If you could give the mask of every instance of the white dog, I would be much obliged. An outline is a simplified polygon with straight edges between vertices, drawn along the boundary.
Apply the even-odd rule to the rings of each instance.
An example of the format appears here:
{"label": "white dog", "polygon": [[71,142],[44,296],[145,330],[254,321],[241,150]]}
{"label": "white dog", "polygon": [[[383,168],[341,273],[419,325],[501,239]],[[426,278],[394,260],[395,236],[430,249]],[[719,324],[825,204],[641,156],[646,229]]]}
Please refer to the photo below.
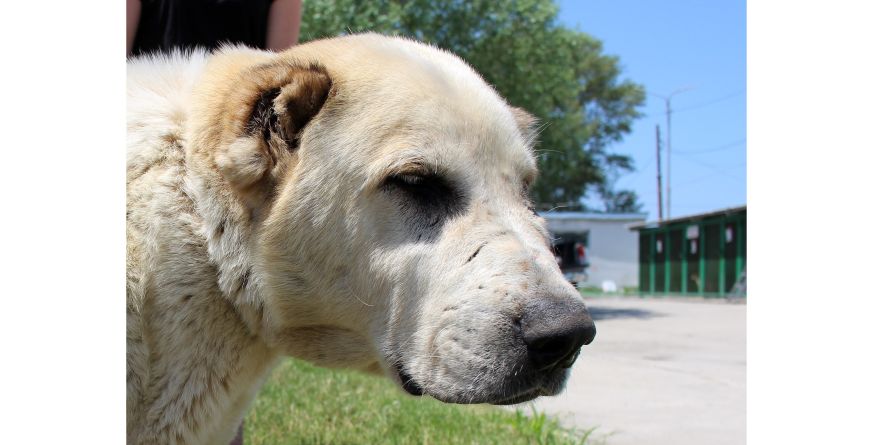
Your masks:
{"label": "white dog", "polygon": [[445,402],[510,404],[560,392],[580,348],[594,338],[595,328],[576,290],[562,277],[550,249],[549,236],[526,196],[537,170],[532,153],[532,118],[523,111],[509,106],[472,69],[452,54],[412,41],[369,34],[312,42],[279,54],[236,47],[205,53],[134,59],[128,66],[127,265],[127,427],[129,443],[227,444],[267,373],[282,356],[298,357],[323,366],[355,368],[388,375],[411,394],[426,394]]}

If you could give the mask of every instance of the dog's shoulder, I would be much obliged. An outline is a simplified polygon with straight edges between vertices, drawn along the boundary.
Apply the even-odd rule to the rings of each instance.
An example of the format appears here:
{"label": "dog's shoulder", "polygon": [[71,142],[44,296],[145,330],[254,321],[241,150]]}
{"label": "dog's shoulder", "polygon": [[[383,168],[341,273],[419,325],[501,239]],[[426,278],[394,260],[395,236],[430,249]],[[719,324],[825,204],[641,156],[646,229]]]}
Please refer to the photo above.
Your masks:
{"label": "dog's shoulder", "polygon": [[[179,267],[185,275],[190,268],[179,266],[200,263],[206,252],[199,235],[201,223],[186,189],[185,134],[192,93],[205,68],[208,54],[200,50],[186,53],[153,54],[129,60],[127,67],[127,291],[129,305],[137,309],[148,292],[148,281],[160,286],[165,281],[180,281],[176,277],[156,276],[161,270],[171,274]],[[167,252],[169,246],[182,246]]]}
{"label": "dog's shoulder", "polygon": [[152,169],[183,161],[183,142],[190,100],[193,90],[206,65],[207,55],[204,51],[194,51],[189,53],[177,52],[166,54],[153,54],[129,60],[127,67],[127,185]]}

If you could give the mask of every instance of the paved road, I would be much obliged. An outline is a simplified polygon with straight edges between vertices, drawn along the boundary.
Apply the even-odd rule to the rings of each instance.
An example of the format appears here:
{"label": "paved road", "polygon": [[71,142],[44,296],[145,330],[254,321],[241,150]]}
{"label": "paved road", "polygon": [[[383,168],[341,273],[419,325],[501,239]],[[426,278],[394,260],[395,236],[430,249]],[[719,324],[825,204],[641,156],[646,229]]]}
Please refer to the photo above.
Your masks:
{"label": "paved road", "polygon": [[542,398],[532,404],[544,411],[559,414],[565,423],[587,428],[598,426],[601,433],[611,433],[605,442],[609,445],[665,444],[691,445],[744,444],[746,418],[746,306],[742,304],[672,300],[658,300],[627,298],[594,298],[586,301],[598,327],[597,337],[590,347],[585,348],[575,365],[566,391],[561,396]]}

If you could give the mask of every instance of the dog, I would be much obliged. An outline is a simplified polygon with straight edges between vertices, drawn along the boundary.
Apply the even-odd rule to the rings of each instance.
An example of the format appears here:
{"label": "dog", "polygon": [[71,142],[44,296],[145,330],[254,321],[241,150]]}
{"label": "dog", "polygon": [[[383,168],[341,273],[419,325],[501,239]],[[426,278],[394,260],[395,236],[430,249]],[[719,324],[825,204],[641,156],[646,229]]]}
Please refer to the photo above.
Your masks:
{"label": "dog", "polygon": [[387,376],[412,395],[427,395],[447,403],[513,404],[561,392],[581,347],[591,342],[597,331],[579,295],[559,271],[543,221],[534,211],[527,192],[538,172],[532,150],[537,131],[533,116],[506,103],[471,67],[451,53],[409,39],[363,34],[309,42],[278,54],[232,45],[214,51],[145,56],[127,62],[127,442],[131,443],[227,444],[270,370],[286,355],[331,368],[351,368]]}

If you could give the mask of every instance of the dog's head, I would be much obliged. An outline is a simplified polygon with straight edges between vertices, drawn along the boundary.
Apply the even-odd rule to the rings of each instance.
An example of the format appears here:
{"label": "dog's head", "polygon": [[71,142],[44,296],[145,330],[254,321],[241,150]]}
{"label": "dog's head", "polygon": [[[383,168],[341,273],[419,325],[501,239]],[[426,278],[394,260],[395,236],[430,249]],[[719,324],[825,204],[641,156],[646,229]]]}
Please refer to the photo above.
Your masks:
{"label": "dog's head", "polygon": [[387,373],[408,391],[455,403],[515,403],[560,392],[581,347],[592,341],[596,330],[576,290],[563,277],[552,254],[549,235],[527,196],[537,170],[531,149],[533,133],[531,116],[506,104],[475,72],[453,55],[410,41],[366,35],[307,44],[244,72],[242,88],[255,99],[240,111],[241,134],[216,155],[216,165],[262,222],[257,232],[256,268],[263,278],[269,341],[292,354],[328,366],[354,367]]}

